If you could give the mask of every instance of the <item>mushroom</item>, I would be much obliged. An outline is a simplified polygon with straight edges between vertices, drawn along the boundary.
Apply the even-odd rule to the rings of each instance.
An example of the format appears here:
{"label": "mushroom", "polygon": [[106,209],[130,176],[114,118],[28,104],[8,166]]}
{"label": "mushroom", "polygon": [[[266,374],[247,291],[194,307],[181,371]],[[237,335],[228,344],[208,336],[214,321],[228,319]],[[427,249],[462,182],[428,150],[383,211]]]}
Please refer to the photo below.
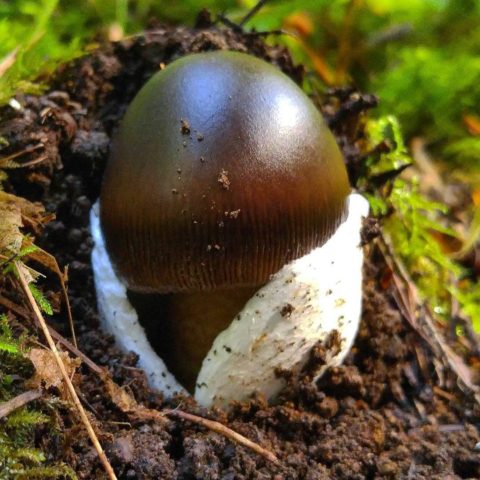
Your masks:
{"label": "mushroom", "polygon": [[[363,255],[360,245],[361,218],[368,214],[368,203],[359,195],[351,194],[341,152],[317,108],[294,82],[270,64],[246,54],[221,51],[184,56],[153,76],[132,101],[115,137],[103,182],[99,203],[92,211],[91,226],[95,243],[92,259],[100,313],[106,328],[114,333],[121,347],[137,352],[153,386],[168,393],[188,388],[202,405],[227,405],[230,400],[241,400],[258,391],[273,399],[284,383],[277,375],[278,369],[300,370],[317,344],[327,345],[323,369],[341,362],[352,344],[358,325],[361,307],[361,275]],[[157,320],[161,359],[151,347],[126,294],[127,288],[136,292],[161,294],[164,315]]]}

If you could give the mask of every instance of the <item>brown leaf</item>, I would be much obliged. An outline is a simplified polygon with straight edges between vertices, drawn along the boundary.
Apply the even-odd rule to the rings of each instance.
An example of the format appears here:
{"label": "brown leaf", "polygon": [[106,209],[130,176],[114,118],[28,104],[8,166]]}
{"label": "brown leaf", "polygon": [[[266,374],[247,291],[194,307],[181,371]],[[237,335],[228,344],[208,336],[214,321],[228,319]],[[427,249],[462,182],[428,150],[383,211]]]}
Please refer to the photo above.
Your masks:
{"label": "brown leaf", "polygon": [[11,204],[3,203],[2,204],[0,199],[0,252],[7,250],[12,253],[16,253],[20,250],[22,243],[22,235],[20,231],[22,224],[20,209],[16,206]]}
{"label": "brown leaf", "polygon": [[136,401],[125,389],[120,387],[115,383],[107,376],[104,376],[105,385],[108,393],[112,401],[122,412],[127,413],[132,412],[138,409],[138,405]]}
{"label": "brown leaf", "polygon": [[168,422],[167,420],[161,411],[150,409],[138,404],[135,399],[126,389],[119,386],[107,375],[102,375],[108,393],[112,402],[124,413],[139,420],[153,420],[162,423]]}
{"label": "brown leaf", "polygon": [[[29,388],[39,388],[43,386],[46,388],[55,387],[59,389],[62,397],[67,398],[69,394],[64,386],[62,374],[59,368],[54,355],[52,351],[39,348],[33,348],[27,356],[33,364],[35,369],[34,375],[28,382]],[[70,378],[74,374],[76,369],[80,366],[81,362],[80,358],[71,358],[67,352],[60,352],[61,357]]]}
{"label": "brown leaf", "polygon": [[[54,256],[37,246],[36,245],[36,250],[28,254],[28,258],[36,261],[49,270],[58,275],[59,278],[65,280],[62,272]],[[33,245],[33,242],[29,238],[25,238],[23,244],[23,248]]]}
{"label": "brown leaf", "polygon": [[36,280],[40,275],[39,273],[25,265],[24,263],[20,262],[18,262],[18,267],[21,271],[21,272],[24,276],[27,283],[27,284],[34,283]]}
{"label": "brown leaf", "polygon": [[[8,233],[15,236],[16,239],[19,234],[21,237],[20,228],[25,223],[25,219],[35,229],[44,221],[44,207],[39,203],[34,203],[20,197],[1,191],[0,192],[0,228],[3,234]],[[3,239],[1,234],[0,238]]]}

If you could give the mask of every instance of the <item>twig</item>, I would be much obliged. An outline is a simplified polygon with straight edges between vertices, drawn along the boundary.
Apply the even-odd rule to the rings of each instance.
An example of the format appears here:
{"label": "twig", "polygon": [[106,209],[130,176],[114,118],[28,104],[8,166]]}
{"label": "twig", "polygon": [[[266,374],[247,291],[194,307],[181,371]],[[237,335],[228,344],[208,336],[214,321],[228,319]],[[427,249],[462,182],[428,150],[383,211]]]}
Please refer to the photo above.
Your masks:
{"label": "twig", "polygon": [[138,404],[135,399],[111,380],[105,370],[100,367],[53,329],[49,326],[49,330],[55,338],[69,350],[76,355],[93,371],[98,374],[105,383],[110,396],[115,404],[125,413],[134,414],[138,419],[160,421],[162,424],[165,420],[165,415],[181,418],[203,426],[232,440],[254,451],[273,463],[279,464],[277,457],[272,453],[264,448],[220,423],[178,410],[164,410],[160,411],[149,409]]}
{"label": "twig", "polygon": [[239,23],[232,22],[224,13],[217,14],[217,20],[221,21],[224,25],[230,28],[237,33],[244,33],[244,25],[255,15],[259,12],[262,7],[266,4],[268,0],[259,0],[255,6],[241,19]]}
{"label": "twig", "polygon": [[76,392],[74,387],[68,375],[67,371],[57,348],[39,308],[29,288],[23,272],[22,266],[19,261],[15,261],[15,266],[21,286],[27,298],[36,318],[40,325],[47,340],[49,346],[54,355],[55,359],[63,377],[73,401],[87,430],[89,436],[94,446],[108,476],[112,480],[116,480],[117,478],[108,460],[96,435]]}
{"label": "twig", "polygon": [[[81,359],[91,370],[100,375],[104,375],[104,369],[103,369],[95,363],[81,351],[54,329],[50,326],[47,327],[50,333],[53,338],[71,352]],[[27,310],[8,299],[0,295],[0,305],[2,305],[24,319],[31,320],[31,316]]]}
{"label": "twig", "polygon": [[218,13],[216,16],[218,21],[222,23],[227,27],[231,28],[234,32],[238,33],[242,33],[244,31],[243,30],[239,25],[232,21],[222,13]]}
{"label": "twig", "polygon": [[49,158],[47,155],[41,155],[41,156],[37,158],[24,163],[19,163],[9,159],[0,159],[0,164],[1,168],[8,169],[17,169],[24,168],[40,164],[41,163]]}
{"label": "twig", "polygon": [[29,313],[27,310],[8,299],[7,298],[0,295],[0,305],[2,305],[9,310],[10,310],[19,316],[28,319],[30,318]]}
{"label": "twig", "polygon": [[413,32],[413,28],[412,24],[408,23],[403,23],[390,26],[382,30],[375,32],[367,39],[366,45],[370,50],[381,45],[392,42],[402,40]]}
{"label": "twig", "polygon": [[315,71],[321,79],[327,86],[331,86],[335,84],[334,74],[327,61],[319,52],[317,52],[307,44],[304,40],[299,37],[295,38],[309,57],[313,65]]}
{"label": "twig", "polygon": [[13,160],[18,157],[21,156],[31,153],[38,149],[43,148],[44,148],[44,144],[42,143],[38,143],[38,144],[28,147],[22,150],[15,153],[9,155],[5,157],[1,157],[0,160],[3,161],[10,160],[8,161]]}
{"label": "twig", "polygon": [[166,415],[182,419],[203,426],[255,452],[270,461],[278,465],[280,465],[278,458],[273,453],[231,429],[219,422],[207,419],[179,410],[166,409],[162,411]]}
{"label": "twig", "polygon": [[294,32],[290,32],[286,30],[282,29],[274,29],[276,30],[258,31],[254,31],[244,32],[244,35],[248,37],[257,37],[278,36],[287,36],[293,38],[297,38],[297,36]]}
{"label": "twig", "polygon": [[60,343],[67,349],[81,359],[91,370],[100,375],[103,375],[106,371],[96,364],[80,350],[66,339],[59,333],[51,327],[47,327],[52,337]]}
{"label": "twig", "polygon": [[41,390],[34,389],[25,392],[19,395],[4,403],[0,404],[0,419],[5,417],[17,409],[24,406],[32,401],[37,399],[42,396]]}
{"label": "twig", "polygon": [[114,404],[123,412],[140,420],[147,420],[159,422],[163,425],[166,421],[166,416],[178,418],[203,426],[257,453],[275,464],[280,465],[280,462],[274,454],[259,445],[227,427],[219,422],[210,420],[176,409],[165,409],[160,411],[147,408],[138,404],[136,400],[127,392],[125,388],[121,388],[105,374],[102,378],[105,383],[106,388],[109,395]]}
{"label": "twig", "polygon": [[2,261],[0,264],[0,269],[4,268],[3,267],[17,258],[18,258],[19,253],[13,253],[11,256],[7,257],[4,255],[0,255]]}
{"label": "twig", "polygon": [[266,4],[268,0],[259,0],[255,6],[247,13],[239,23],[238,26],[241,28],[255,15],[259,12],[262,7]]}
{"label": "twig", "polygon": [[65,275],[61,275],[59,269],[59,278],[64,299],[67,311],[67,315],[69,323],[70,332],[71,334],[74,347],[77,348],[78,346],[75,331],[73,317],[72,313],[68,294],[64,278],[68,271],[66,266],[63,274]]}

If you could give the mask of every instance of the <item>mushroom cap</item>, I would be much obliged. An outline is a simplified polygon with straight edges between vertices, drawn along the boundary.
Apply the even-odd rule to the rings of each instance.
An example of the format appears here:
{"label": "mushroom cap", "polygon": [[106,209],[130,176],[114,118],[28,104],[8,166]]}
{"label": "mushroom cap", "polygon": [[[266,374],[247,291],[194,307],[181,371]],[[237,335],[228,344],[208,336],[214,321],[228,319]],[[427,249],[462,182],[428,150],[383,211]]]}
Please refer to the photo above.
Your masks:
{"label": "mushroom cap", "polygon": [[273,66],[252,56],[234,52],[218,51],[186,56],[174,62],[151,78],[132,101],[115,137],[103,182],[100,201],[101,224],[108,251],[116,272],[129,288],[139,291],[173,292],[210,290],[232,287],[262,285],[283,266],[326,242],[344,219],[350,187],[342,156],[333,136],[313,103],[293,81]]}

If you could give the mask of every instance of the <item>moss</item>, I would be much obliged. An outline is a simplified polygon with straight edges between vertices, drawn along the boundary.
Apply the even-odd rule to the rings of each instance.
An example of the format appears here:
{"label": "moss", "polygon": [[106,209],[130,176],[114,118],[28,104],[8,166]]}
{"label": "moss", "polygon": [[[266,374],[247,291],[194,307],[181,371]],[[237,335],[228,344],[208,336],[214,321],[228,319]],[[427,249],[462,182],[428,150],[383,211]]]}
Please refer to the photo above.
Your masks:
{"label": "moss", "polygon": [[[441,244],[436,240],[437,233],[455,238],[458,234],[448,226],[449,207],[444,204],[430,200],[419,191],[418,178],[410,180],[396,177],[391,180],[387,187],[375,188],[368,183],[372,177],[377,177],[385,172],[395,171],[413,162],[406,149],[398,120],[391,115],[370,120],[367,125],[369,149],[374,150],[375,146],[385,140],[391,148],[390,151],[376,155],[371,155],[367,163],[368,169],[363,180],[363,188],[366,189],[373,213],[383,219],[384,232],[390,239],[396,255],[401,259],[419,290],[424,301],[444,320],[449,320],[452,316],[451,306],[452,296],[458,300],[461,312],[473,319],[475,329],[480,331],[480,288],[477,283],[468,278],[469,272],[444,251]],[[454,283],[451,279],[460,280]]]}
{"label": "moss", "polygon": [[[53,430],[52,417],[31,404],[17,409],[0,421],[0,479],[53,478],[76,478],[74,472],[67,466],[63,464],[49,464],[47,457],[43,451],[36,447],[35,431],[40,427],[45,428],[49,431]],[[6,315],[0,315],[0,402],[6,402],[26,390],[25,381],[32,375],[32,365],[26,358],[26,350],[27,336],[13,333]]]}

